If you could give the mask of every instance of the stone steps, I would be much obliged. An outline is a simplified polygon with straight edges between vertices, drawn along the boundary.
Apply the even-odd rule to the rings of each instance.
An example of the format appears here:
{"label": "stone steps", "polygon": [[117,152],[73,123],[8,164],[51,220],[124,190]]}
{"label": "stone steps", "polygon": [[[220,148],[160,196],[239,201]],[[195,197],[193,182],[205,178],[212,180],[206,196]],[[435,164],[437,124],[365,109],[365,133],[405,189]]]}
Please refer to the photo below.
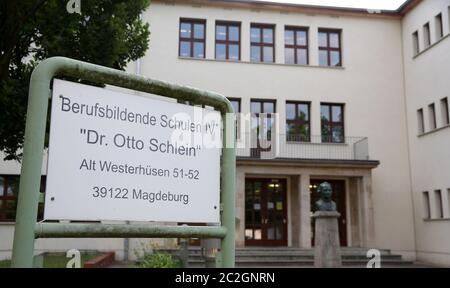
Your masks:
{"label": "stone steps", "polygon": [[[314,249],[303,249],[283,247],[270,248],[250,247],[248,248],[240,248],[236,249],[236,268],[305,268],[314,266]],[[341,250],[343,265],[345,267],[366,267],[368,260],[366,254],[368,249],[360,248],[351,248],[343,247]],[[410,261],[403,260],[401,255],[393,254],[388,250],[384,249],[380,249],[381,257],[381,267],[408,267],[414,264]],[[196,268],[200,268],[205,267],[205,262],[203,258],[201,249],[197,247],[189,248],[189,267]],[[164,249],[159,251],[178,255],[179,251],[174,249]]]}

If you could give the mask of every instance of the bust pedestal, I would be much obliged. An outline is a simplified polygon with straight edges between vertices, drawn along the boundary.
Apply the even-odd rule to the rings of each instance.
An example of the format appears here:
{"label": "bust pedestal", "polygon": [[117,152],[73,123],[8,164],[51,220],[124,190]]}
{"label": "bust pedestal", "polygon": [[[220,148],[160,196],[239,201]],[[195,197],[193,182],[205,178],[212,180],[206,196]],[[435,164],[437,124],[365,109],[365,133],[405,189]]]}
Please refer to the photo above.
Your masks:
{"label": "bust pedestal", "polygon": [[338,225],[337,221],[341,214],[335,211],[316,211],[313,216],[315,219],[315,245],[314,264],[316,268],[337,268],[342,266],[341,251],[340,246]]}

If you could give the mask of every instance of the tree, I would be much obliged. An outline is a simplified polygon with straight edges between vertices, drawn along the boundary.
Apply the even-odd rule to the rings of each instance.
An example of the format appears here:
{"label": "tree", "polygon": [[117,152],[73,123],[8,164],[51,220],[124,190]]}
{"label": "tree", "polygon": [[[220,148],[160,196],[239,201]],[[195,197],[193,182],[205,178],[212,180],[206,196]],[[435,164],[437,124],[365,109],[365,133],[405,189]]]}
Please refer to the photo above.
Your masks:
{"label": "tree", "polygon": [[141,13],[149,6],[149,0],[80,0],[81,6],[81,13],[68,13],[66,7],[69,0],[9,0],[0,2],[0,151],[6,152],[6,160],[16,159],[20,161],[23,143],[28,94],[28,89],[31,73],[36,65],[44,59],[55,56],[63,56],[105,66],[123,70],[130,61],[134,61],[143,56],[148,47],[150,33],[148,24],[143,22],[140,18]]}

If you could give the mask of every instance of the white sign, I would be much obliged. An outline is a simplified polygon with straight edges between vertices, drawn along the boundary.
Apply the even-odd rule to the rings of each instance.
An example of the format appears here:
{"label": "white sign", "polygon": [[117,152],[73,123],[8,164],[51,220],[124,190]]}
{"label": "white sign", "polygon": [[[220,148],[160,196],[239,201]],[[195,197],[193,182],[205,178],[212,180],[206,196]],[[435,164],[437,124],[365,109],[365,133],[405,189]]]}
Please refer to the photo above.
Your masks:
{"label": "white sign", "polygon": [[55,79],[53,89],[45,210],[44,218],[48,220],[87,220],[94,221],[103,220],[219,223],[220,199],[219,187],[220,183],[221,123],[220,112],[171,102],[158,100]]}

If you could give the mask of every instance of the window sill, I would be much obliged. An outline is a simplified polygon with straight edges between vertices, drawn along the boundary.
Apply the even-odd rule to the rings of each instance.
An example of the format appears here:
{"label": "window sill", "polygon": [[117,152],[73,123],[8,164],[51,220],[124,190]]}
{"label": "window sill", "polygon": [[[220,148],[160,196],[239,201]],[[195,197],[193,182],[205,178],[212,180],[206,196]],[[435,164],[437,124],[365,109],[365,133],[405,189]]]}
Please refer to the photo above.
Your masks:
{"label": "window sill", "polygon": [[240,61],[227,60],[209,59],[203,58],[199,58],[183,57],[179,56],[178,59],[183,60],[205,61],[208,62],[218,62],[229,63],[246,64],[267,65],[277,66],[290,67],[311,68],[329,69],[336,70],[345,70],[345,67],[341,66],[326,66],[312,65],[290,64],[278,63],[256,62],[246,61],[238,60]]}
{"label": "window sill", "polygon": [[437,128],[427,132],[421,133],[423,134],[418,134],[417,138],[418,137],[423,137],[437,132],[445,129],[450,127],[450,124],[447,124],[447,125]]}
{"label": "window sill", "polygon": [[423,218],[423,221],[426,222],[437,222],[450,221],[450,218]]}
{"label": "window sill", "polygon": [[414,59],[414,60],[424,54],[428,51],[432,49],[432,48],[436,46],[443,41],[448,38],[450,38],[450,33],[445,36],[444,36],[437,41],[433,43],[429,46],[425,48],[425,49],[414,55],[412,59]]}

